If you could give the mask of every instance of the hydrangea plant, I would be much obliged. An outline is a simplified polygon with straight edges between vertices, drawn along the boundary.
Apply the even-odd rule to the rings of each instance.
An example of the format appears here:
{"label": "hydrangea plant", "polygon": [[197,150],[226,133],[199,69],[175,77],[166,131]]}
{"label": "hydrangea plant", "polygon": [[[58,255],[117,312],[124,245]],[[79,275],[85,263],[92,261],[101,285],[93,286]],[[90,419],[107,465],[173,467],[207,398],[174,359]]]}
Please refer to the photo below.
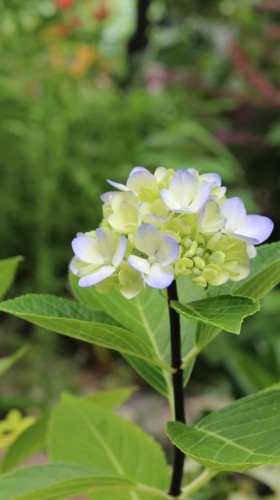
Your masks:
{"label": "hydrangea plant", "polygon": [[[70,283],[73,294],[79,302],[43,295],[28,295],[1,303],[0,309],[56,332],[119,351],[138,373],[169,402],[171,418],[166,431],[174,447],[173,466],[170,474],[161,448],[140,429],[110,412],[119,396],[98,395],[89,399],[66,396],[52,413],[43,416],[14,443],[4,458],[0,480],[1,500],[66,499],[78,494],[97,500],[185,499],[190,497],[220,471],[242,472],[262,464],[280,464],[280,385],[275,385],[212,413],[192,427],[185,423],[184,389],[188,382],[197,356],[207,344],[223,331],[239,334],[243,319],[259,310],[259,299],[280,282],[280,243],[258,246],[270,236],[274,225],[268,217],[248,214],[240,197],[227,198],[220,176],[215,173],[201,174],[193,168],[176,171],[159,167],[153,174],[143,167],[136,167],[131,172],[125,185],[108,180],[114,189],[102,195],[103,217],[99,228],[77,235],[72,244],[74,255],[70,265]],[[21,462],[46,443],[53,463],[42,466],[11,471]],[[204,468],[190,484],[184,484],[184,462],[186,454]]]}

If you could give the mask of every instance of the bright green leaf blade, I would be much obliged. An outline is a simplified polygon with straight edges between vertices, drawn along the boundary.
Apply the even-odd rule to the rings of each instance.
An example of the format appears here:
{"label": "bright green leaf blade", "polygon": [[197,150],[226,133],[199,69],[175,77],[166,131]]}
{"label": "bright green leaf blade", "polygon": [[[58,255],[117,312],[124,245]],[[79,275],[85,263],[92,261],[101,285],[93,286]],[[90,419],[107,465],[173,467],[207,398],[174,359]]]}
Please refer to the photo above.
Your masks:
{"label": "bright green leaf blade", "polygon": [[0,301],[9,289],[13,282],[15,275],[19,262],[23,260],[23,257],[19,256],[16,257],[0,260]]}
{"label": "bright green leaf blade", "polygon": [[[8,472],[41,450],[45,448],[48,426],[51,412],[47,412],[30,426],[21,433],[10,446],[7,451],[2,462],[1,469],[3,473]],[[111,410],[125,401],[136,389],[136,387],[129,387],[127,388],[119,389],[99,392],[88,396],[84,396],[81,400],[85,400],[98,405],[107,410]]]}
{"label": "bright green leaf blade", "polygon": [[[97,308],[110,315],[119,323],[133,333],[146,342],[156,357],[163,362],[170,363],[169,348],[169,333],[168,312],[166,300],[159,291],[148,287],[136,297],[130,300],[125,299],[117,289],[112,290],[109,294],[101,294],[96,291],[94,287],[83,288],[79,287],[77,277],[70,273],[69,278],[70,284],[74,295],[78,301],[91,307]],[[128,355],[124,355],[127,360],[139,374],[159,392],[169,399],[172,399],[172,383],[170,375],[166,371],[154,366],[148,365],[144,360]]]}
{"label": "bright green leaf blade", "polygon": [[252,300],[246,297],[242,297],[227,295],[215,297],[192,302],[187,304],[182,304],[177,301],[172,301],[171,303],[173,307],[178,313],[199,321],[208,325],[218,326],[227,331],[238,334],[240,333],[241,325],[244,318],[257,312],[260,308],[259,304]]}
{"label": "bright green leaf blade", "polygon": [[92,493],[102,491],[114,492],[120,490],[127,491],[130,487],[135,485],[135,482],[123,476],[111,475],[100,473],[91,467],[70,463],[56,463],[24,468],[0,476],[0,482],[1,500],[58,500],[70,498],[74,495]]}
{"label": "bright green leaf blade", "polygon": [[104,312],[95,310],[87,306],[54,296],[29,294],[15,299],[0,303],[0,310],[4,311],[31,322],[35,324],[58,333],[116,350],[145,359],[149,362],[160,366],[163,364],[153,357],[153,353],[149,347],[143,340],[127,330],[121,327],[117,322]]}
{"label": "bright green leaf blade", "polygon": [[[140,483],[162,489],[167,489],[169,473],[163,452],[158,444],[135,425],[114,414],[110,413],[96,405],[72,396],[64,396],[62,401],[54,411],[51,420],[49,430],[49,451],[53,461],[64,461],[67,456],[67,461],[76,462],[105,470],[112,474],[123,474],[130,477]],[[131,497],[127,495],[124,499]]]}
{"label": "bright green leaf blade", "polygon": [[[94,287],[84,288],[79,287],[77,277],[70,273],[69,277],[70,283],[74,296],[81,302],[91,307],[95,307],[109,314],[126,328],[134,333],[147,342],[153,351],[155,357],[170,365],[170,339],[169,322],[167,302],[164,292],[147,287],[144,291],[132,300],[128,300],[123,297],[117,289],[114,290],[108,294],[101,294],[96,291]],[[124,355],[125,358],[140,375],[153,387],[172,402],[173,396],[173,392],[171,376],[164,370],[147,363],[143,360],[129,355]],[[193,344],[193,338],[195,334],[195,322],[186,318],[182,318],[181,324],[182,330],[182,353],[185,355]],[[178,284],[179,294],[181,300],[188,301],[191,297],[198,298],[202,292],[201,288],[186,282],[185,278],[177,280]],[[186,380],[190,373],[186,373],[185,381]]]}
{"label": "bright green leaf blade", "polygon": [[0,377],[20,359],[27,353],[29,349],[29,345],[24,345],[13,354],[13,355],[6,357],[0,359]]}
{"label": "bright green leaf blade", "polygon": [[125,388],[103,391],[97,392],[87,396],[86,396],[81,399],[85,399],[88,401],[99,405],[103,408],[107,410],[112,410],[123,403],[137,390],[137,386],[133,386]]}
{"label": "bright green leaf blade", "polygon": [[50,414],[50,412],[47,412],[21,433],[11,445],[8,449],[1,464],[1,472],[4,473],[8,472],[26,460],[40,451],[45,447],[47,431]]}
{"label": "bright green leaf blade", "polygon": [[240,472],[262,464],[280,464],[280,383],[271,388],[251,396],[241,399],[222,409],[212,413],[206,417],[197,425],[193,428],[177,422],[170,422],[167,429],[167,433],[174,444],[180,448],[185,454],[206,467],[221,471],[231,471]]}

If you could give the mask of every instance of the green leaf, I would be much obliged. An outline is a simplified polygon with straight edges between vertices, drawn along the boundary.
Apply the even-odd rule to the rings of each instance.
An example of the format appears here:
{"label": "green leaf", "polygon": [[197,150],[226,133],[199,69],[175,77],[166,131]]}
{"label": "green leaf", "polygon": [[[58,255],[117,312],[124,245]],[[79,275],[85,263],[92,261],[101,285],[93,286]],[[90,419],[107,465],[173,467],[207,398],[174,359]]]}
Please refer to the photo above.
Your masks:
{"label": "green leaf", "polygon": [[0,359],[0,377],[19,360],[28,352],[30,348],[29,345],[25,345],[18,349],[13,355],[6,357],[4,357]]}
{"label": "green leaf", "polygon": [[53,412],[49,429],[49,451],[53,461],[64,461],[67,456],[68,461],[75,462],[104,470],[113,475],[119,474],[128,476],[140,483],[162,489],[167,489],[169,475],[167,465],[161,448],[154,440],[135,425],[114,414],[108,412],[99,406],[72,396],[67,395]]}
{"label": "green leaf", "polygon": [[85,399],[91,403],[99,405],[103,408],[107,410],[112,410],[123,403],[137,390],[137,386],[133,386],[125,388],[103,391],[98,392],[88,395],[80,399]]}
{"label": "green leaf", "polygon": [[[130,354],[144,359],[150,363],[162,366],[164,363],[156,359],[148,345],[143,340],[127,330],[123,328],[113,319],[108,315],[100,311],[95,310],[87,306],[78,304],[68,300],[48,295],[41,295],[30,294],[11,300],[0,303],[0,310],[4,311],[31,322],[47,329],[75,338],[88,342]],[[170,370],[170,367],[164,365],[165,369]]]}
{"label": "green leaf", "polygon": [[23,256],[18,256],[16,257],[0,260],[0,301],[9,289],[13,282],[15,275],[19,262],[23,260]]}
{"label": "green leaf", "polygon": [[276,385],[255,395],[241,399],[222,409],[212,413],[206,417],[193,428],[178,422],[168,422],[167,433],[173,443],[187,455],[199,463],[209,468],[221,471],[229,471],[240,472],[262,464],[280,464],[280,384]]}
{"label": "green leaf", "polygon": [[0,482],[1,500],[59,500],[68,498],[78,494],[84,494],[105,491],[112,492],[120,490],[126,491],[135,486],[135,482],[124,476],[115,475],[115,476],[97,471],[91,467],[70,463],[58,463],[24,468],[0,476]]}
{"label": "green leaf", "polygon": [[[101,294],[96,291],[94,287],[84,288],[79,287],[77,277],[70,273],[69,277],[70,283],[74,296],[82,303],[99,309],[110,315],[117,321],[147,343],[153,351],[155,357],[169,365],[170,363],[170,340],[169,323],[167,302],[164,292],[148,287],[136,297],[130,300],[125,299],[116,288],[108,294]],[[123,354],[125,358],[142,377],[159,392],[172,401],[173,397],[173,392],[171,376],[164,370],[148,363],[141,359],[131,355]],[[195,332],[195,322],[183,317],[182,326],[182,352],[187,353],[192,343],[192,338]],[[200,288],[191,284],[186,287],[186,280],[178,280],[179,295],[181,299],[187,301],[192,296],[197,299],[202,292]]]}
{"label": "green leaf", "polygon": [[[47,412],[20,434],[10,446],[7,451],[2,462],[1,469],[3,473],[8,472],[41,450],[46,446],[46,439],[51,412]],[[135,391],[136,387],[129,387],[127,388],[105,391],[100,392],[86,396],[80,399],[96,404],[107,410],[111,410],[122,403]]]}
{"label": "green leaf", "polygon": [[257,312],[260,308],[259,304],[252,300],[246,297],[242,297],[227,295],[215,297],[192,302],[187,304],[182,304],[177,301],[172,301],[171,303],[173,307],[178,313],[206,324],[220,327],[227,331],[238,334],[240,333],[241,326],[244,318]]}
{"label": "green leaf", "polygon": [[45,447],[48,424],[49,422],[50,412],[47,412],[21,433],[9,447],[5,455],[1,465],[1,472],[3,473],[8,472],[26,460],[40,451]]}

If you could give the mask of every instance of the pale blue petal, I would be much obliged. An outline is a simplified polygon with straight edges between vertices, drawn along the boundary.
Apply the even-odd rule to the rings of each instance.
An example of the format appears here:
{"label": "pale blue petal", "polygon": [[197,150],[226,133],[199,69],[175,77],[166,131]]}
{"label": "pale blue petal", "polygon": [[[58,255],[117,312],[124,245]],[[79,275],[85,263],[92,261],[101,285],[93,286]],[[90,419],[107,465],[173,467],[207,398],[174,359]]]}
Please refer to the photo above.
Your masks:
{"label": "pale blue petal", "polygon": [[145,276],[145,280],[148,285],[154,288],[161,289],[165,288],[169,286],[173,280],[174,276],[174,270],[172,266],[167,266],[163,267],[158,263],[154,263],[151,267],[151,268],[150,272],[148,276]]}
{"label": "pale blue petal", "polygon": [[191,204],[189,205],[188,210],[192,212],[192,213],[196,213],[200,210],[202,209],[209,197],[212,187],[211,183],[205,182],[203,181],[198,187],[197,191],[193,200]]}
{"label": "pale blue petal", "polygon": [[72,247],[75,254],[79,259],[85,262],[95,264],[104,264],[104,256],[97,250],[96,245],[96,241],[90,237],[84,236],[76,238],[72,241]]}
{"label": "pale blue petal", "polygon": [[219,187],[221,187],[222,181],[221,182],[221,177],[219,174],[215,173],[208,173],[200,175],[200,179],[211,183]]}
{"label": "pale blue petal", "polygon": [[116,242],[116,238],[117,240],[115,233],[106,228],[100,228],[96,229],[96,234],[97,248],[100,253],[101,254],[106,258],[112,259],[115,248]]}
{"label": "pale blue petal", "polygon": [[136,172],[140,172],[143,171],[151,173],[145,168],[140,166],[137,166],[133,168],[129,175],[129,177]]}
{"label": "pale blue petal", "polygon": [[142,252],[149,256],[153,256],[159,248],[161,244],[161,236],[157,228],[151,224],[147,223],[143,223],[137,230],[135,234],[134,241],[135,247]]}
{"label": "pale blue petal", "polygon": [[141,280],[136,280],[123,287],[120,288],[120,291],[123,296],[128,299],[131,299],[138,295],[143,289],[144,287],[144,282]]}
{"label": "pale blue petal", "polygon": [[186,170],[178,170],[173,176],[169,184],[169,190],[175,194],[178,201],[181,209],[187,209],[187,208],[193,199],[195,195],[197,188],[197,182],[192,174]]}
{"label": "pale blue petal", "polygon": [[112,195],[116,194],[116,191],[111,191],[109,192],[103,193],[100,197],[101,200],[105,203],[110,202]]}
{"label": "pale blue petal", "polygon": [[92,286],[110,276],[115,270],[116,269],[112,266],[102,266],[97,270],[90,274],[81,278],[79,281],[79,286],[82,287],[88,287]]}
{"label": "pale blue petal", "polygon": [[69,265],[69,268],[71,272],[75,275],[79,274],[78,273],[78,269],[75,267],[75,263],[76,257],[73,257]]}
{"label": "pale blue petal", "polygon": [[124,185],[120,183],[117,183],[113,181],[107,179],[107,182],[114,187],[122,191],[128,191],[129,189]]}
{"label": "pale blue petal", "polygon": [[224,202],[221,208],[221,215],[225,216],[227,220],[226,230],[231,232],[235,231],[244,225],[246,220],[246,210],[244,205],[241,199],[237,197],[234,197],[229,199]]}
{"label": "pale blue petal", "polygon": [[260,244],[264,242],[268,238],[272,232],[274,225],[272,221],[268,218],[263,216],[255,215],[248,215],[244,225],[238,229],[238,234],[235,233],[235,237],[242,239],[249,244]]}
{"label": "pale blue petal", "polygon": [[129,256],[127,261],[129,265],[139,272],[147,274],[150,272],[150,265],[147,259],[144,259],[140,257],[134,255],[130,255],[132,256]]}
{"label": "pale blue petal", "polygon": [[142,188],[152,190],[156,188],[157,188],[157,180],[148,170],[144,169],[142,170],[138,170],[129,176],[129,177],[127,181],[127,188],[135,193],[139,194]]}
{"label": "pale blue petal", "polygon": [[177,257],[179,253],[179,249],[180,247],[177,241],[171,237],[167,235],[162,235],[161,238],[161,244],[159,249],[156,254],[156,258],[157,262],[161,264],[162,266],[166,266],[172,263]]}
{"label": "pale blue petal", "polygon": [[170,210],[175,211],[181,211],[182,208],[178,198],[176,194],[173,192],[169,190],[165,189],[161,189],[160,192],[161,197],[165,204]]}
{"label": "pale blue petal", "polygon": [[117,241],[117,243],[115,251],[112,258],[112,265],[116,268],[119,266],[123,259],[126,249],[126,239],[124,236],[120,236]]}

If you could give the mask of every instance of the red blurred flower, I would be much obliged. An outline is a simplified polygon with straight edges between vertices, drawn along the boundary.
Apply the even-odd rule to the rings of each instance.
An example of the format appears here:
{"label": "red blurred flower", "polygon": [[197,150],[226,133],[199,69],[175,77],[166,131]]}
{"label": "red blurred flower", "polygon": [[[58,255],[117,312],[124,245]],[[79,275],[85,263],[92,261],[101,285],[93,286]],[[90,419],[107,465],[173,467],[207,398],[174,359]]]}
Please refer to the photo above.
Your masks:
{"label": "red blurred flower", "polygon": [[69,8],[74,4],[74,0],[56,0],[56,4],[58,9],[63,10],[65,10]]}

